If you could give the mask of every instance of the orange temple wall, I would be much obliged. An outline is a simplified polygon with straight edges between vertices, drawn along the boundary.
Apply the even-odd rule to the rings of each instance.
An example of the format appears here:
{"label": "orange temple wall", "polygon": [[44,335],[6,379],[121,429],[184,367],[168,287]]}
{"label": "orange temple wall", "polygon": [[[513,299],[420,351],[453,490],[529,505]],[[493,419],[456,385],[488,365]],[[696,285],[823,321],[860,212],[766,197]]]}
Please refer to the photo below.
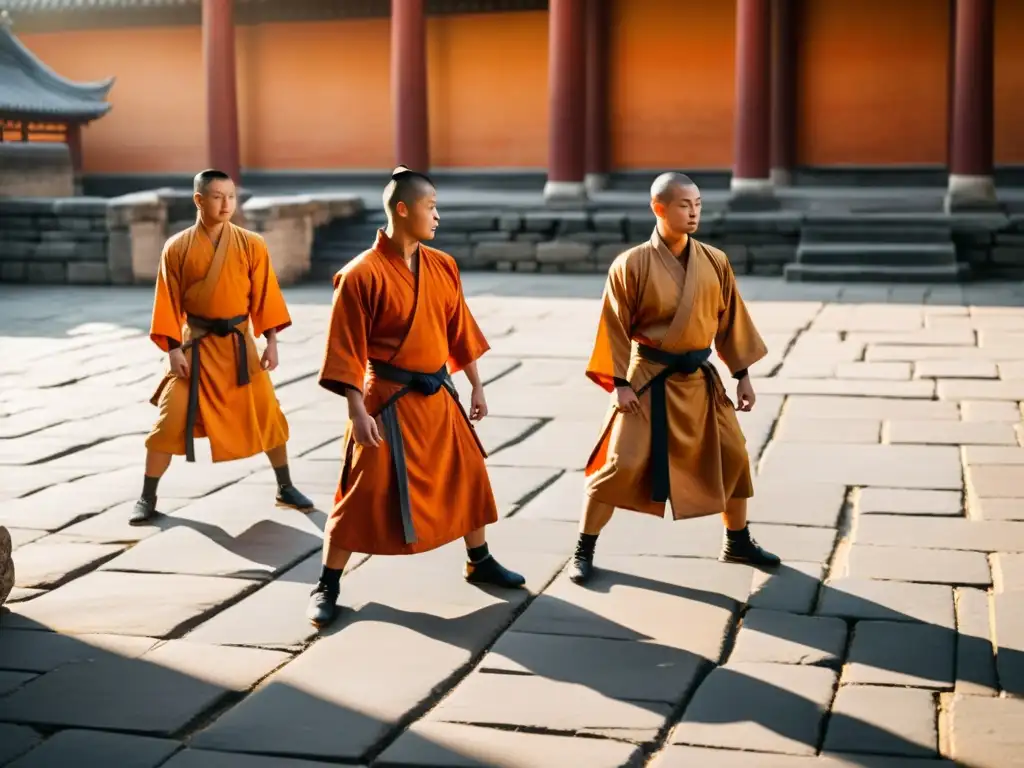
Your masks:
{"label": "orange temple wall", "polygon": [[[943,165],[946,157],[948,9],[937,0],[814,0],[805,3],[798,68],[798,163],[815,166]],[[237,37],[239,115],[243,167],[255,169],[304,170],[380,169],[392,165],[388,19],[239,26]],[[618,171],[667,167],[726,169],[732,164],[735,6],[721,0],[614,0],[609,51],[611,164]],[[428,79],[432,165],[441,168],[544,168],[547,160],[547,13],[527,12],[433,17],[428,20]],[[58,73],[81,82],[116,75],[111,112],[83,133],[84,171],[95,173],[188,173],[205,164],[205,99],[199,26],[75,31],[22,35],[21,40]],[[1024,1],[996,0],[995,151],[997,164],[1024,164]]]}

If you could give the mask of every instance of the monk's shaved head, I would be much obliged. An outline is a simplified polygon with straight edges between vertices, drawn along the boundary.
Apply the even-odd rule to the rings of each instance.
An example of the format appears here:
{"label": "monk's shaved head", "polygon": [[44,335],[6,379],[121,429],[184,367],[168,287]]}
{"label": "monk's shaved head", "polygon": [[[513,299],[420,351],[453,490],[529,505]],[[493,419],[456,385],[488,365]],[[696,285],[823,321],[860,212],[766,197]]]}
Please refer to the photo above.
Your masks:
{"label": "monk's shaved head", "polygon": [[393,171],[391,180],[385,188],[383,195],[383,203],[389,216],[395,216],[399,202],[405,203],[406,207],[411,207],[418,200],[435,190],[435,186],[429,177],[424,174],[413,171],[405,166],[399,166]]}
{"label": "monk's shaved head", "polygon": [[194,194],[205,195],[211,182],[216,181],[230,181],[231,177],[226,173],[217,169],[207,169],[198,173],[194,178]]}
{"label": "monk's shaved head", "polygon": [[651,199],[662,204],[670,204],[680,190],[690,187],[696,188],[696,184],[687,175],[677,172],[667,172],[658,176],[651,185]]}

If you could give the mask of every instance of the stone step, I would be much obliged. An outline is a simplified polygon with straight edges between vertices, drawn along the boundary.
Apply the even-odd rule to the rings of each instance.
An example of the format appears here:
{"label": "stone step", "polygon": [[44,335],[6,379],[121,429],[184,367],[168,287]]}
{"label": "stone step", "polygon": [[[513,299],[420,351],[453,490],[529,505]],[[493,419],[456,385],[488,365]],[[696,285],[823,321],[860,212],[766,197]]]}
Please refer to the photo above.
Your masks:
{"label": "stone step", "polygon": [[820,264],[792,263],[784,266],[784,277],[787,282],[883,282],[906,283],[948,283],[959,282],[969,275],[969,265],[960,263],[937,265],[911,266],[852,264]]}
{"label": "stone step", "polygon": [[836,265],[840,264],[874,266],[941,266],[955,264],[957,260],[955,245],[950,240],[943,243],[874,243],[856,242],[810,243],[802,241],[797,248],[796,261],[803,264],[814,265]]}
{"label": "stone step", "polygon": [[826,224],[808,224],[803,227],[801,233],[801,241],[808,243],[831,243],[844,242],[867,243],[947,243],[951,241],[952,231],[950,227],[943,225],[925,225],[873,226],[862,223]]}

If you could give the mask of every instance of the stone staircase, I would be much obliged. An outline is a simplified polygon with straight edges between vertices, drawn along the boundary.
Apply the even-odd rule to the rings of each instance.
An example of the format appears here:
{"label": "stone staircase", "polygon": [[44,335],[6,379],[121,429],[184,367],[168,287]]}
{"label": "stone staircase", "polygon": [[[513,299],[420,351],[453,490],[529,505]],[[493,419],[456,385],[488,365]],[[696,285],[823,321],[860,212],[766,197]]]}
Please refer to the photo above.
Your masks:
{"label": "stone staircase", "polygon": [[315,231],[311,254],[311,268],[305,280],[311,282],[324,282],[330,284],[336,272],[349,261],[372,246],[378,228],[385,226],[386,218],[384,212],[365,212],[357,218],[336,219],[320,227]]}
{"label": "stone staircase", "polygon": [[785,280],[793,282],[865,281],[878,282],[955,282],[963,279],[969,270],[969,264],[958,262],[951,226],[942,218],[925,214],[860,214],[853,216],[808,216],[803,225],[795,262],[784,266]]}

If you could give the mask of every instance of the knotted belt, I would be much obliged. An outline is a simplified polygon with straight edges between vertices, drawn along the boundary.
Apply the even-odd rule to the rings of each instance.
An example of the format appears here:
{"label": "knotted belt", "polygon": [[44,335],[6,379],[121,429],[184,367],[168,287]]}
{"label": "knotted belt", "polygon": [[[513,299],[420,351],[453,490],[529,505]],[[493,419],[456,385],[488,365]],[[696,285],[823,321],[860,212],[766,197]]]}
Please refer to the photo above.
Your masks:
{"label": "knotted belt", "polygon": [[457,391],[445,366],[434,373],[423,373],[406,370],[382,361],[370,359],[369,363],[371,372],[378,378],[400,384],[401,388],[390,396],[378,412],[384,428],[384,437],[388,444],[398,492],[399,508],[405,544],[414,544],[417,540],[413,521],[404,444],[397,409],[397,402],[408,393],[414,392],[427,396],[434,396],[444,388],[455,401],[464,417],[468,419],[460,404]]}
{"label": "knotted belt", "polygon": [[666,366],[636,392],[638,397],[649,389],[651,394],[651,435],[650,448],[652,467],[652,499],[656,502],[666,502],[669,496],[669,451],[666,388],[667,379],[674,375],[690,375],[702,369],[709,382],[715,371],[708,361],[712,352],[709,348],[676,354],[638,343],[638,354],[643,360]]}
{"label": "knotted belt", "polygon": [[247,386],[250,382],[248,364],[246,336],[238,327],[247,321],[248,315],[242,315],[225,319],[219,318],[213,319],[187,314],[187,322],[194,335],[182,348],[193,350],[190,369],[189,392],[186,419],[185,449],[187,462],[195,462],[194,441],[194,429],[198,414],[199,398],[199,375],[201,363],[200,355],[201,341],[204,336],[209,335],[224,337],[234,334],[236,342],[237,382],[238,386]]}

